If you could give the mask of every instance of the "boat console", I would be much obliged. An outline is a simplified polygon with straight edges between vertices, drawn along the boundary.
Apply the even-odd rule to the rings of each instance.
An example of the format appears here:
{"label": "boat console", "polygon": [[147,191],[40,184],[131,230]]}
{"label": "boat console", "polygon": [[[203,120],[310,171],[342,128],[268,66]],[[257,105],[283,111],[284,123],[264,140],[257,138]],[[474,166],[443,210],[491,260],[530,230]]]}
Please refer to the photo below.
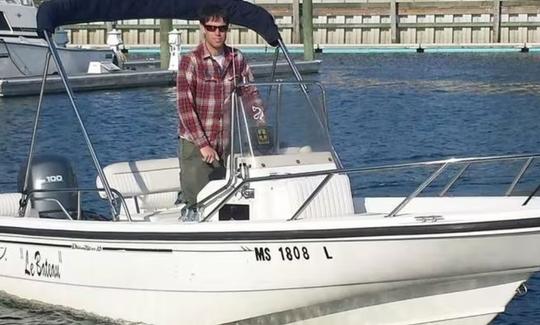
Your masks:
{"label": "boat console", "polygon": [[[234,220],[234,216],[225,214],[224,211],[234,211],[229,207],[234,206],[237,210],[242,207],[250,220],[286,220],[292,218],[315,218],[354,214],[350,182],[347,175],[336,175],[330,178],[317,173],[341,168],[340,161],[331,144],[328,127],[324,88],[316,82],[274,82],[242,85],[236,94],[231,121],[231,150],[233,158],[230,162],[229,174],[235,176],[227,182],[232,184],[221,192],[216,188],[226,182],[217,185],[208,184],[199,195],[199,201],[203,207],[206,220]],[[255,87],[264,105],[264,117],[254,109],[253,98],[241,94],[252,94]],[[243,91],[244,86],[251,91]],[[302,177],[294,176],[303,173]]]}
{"label": "boat console", "polygon": [[[334,170],[340,167],[339,160],[330,143],[325,106],[324,90],[318,83],[281,82],[240,86],[234,97],[234,101],[226,130],[232,140],[226,160],[227,173],[225,179],[213,180],[199,193],[199,211],[203,212],[200,217],[212,221],[247,220],[281,220],[291,218],[314,218],[353,214],[354,208],[349,178],[345,174],[328,177],[316,173],[323,171]],[[180,168],[178,158],[155,159],[113,163],[103,169],[111,188],[122,194],[126,204],[120,212],[120,219],[140,218],[136,215],[150,215],[168,210],[180,209],[181,205],[176,204],[177,195],[181,188],[179,177]],[[242,86],[256,89],[260,100],[264,103],[264,113],[256,118],[249,100],[237,94],[250,93],[241,90]],[[311,176],[293,177],[298,173],[315,173]],[[96,181],[98,189],[103,187],[99,176]],[[100,192],[101,198],[106,198],[105,192]],[[240,188],[235,188],[245,182]]]}

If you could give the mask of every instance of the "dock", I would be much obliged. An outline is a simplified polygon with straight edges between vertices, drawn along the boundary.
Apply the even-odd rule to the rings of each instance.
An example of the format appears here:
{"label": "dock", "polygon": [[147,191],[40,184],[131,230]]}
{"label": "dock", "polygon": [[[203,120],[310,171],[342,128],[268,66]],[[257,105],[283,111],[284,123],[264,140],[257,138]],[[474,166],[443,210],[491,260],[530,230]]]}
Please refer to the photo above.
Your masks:
{"label": "dock", "polygon": [[[124,70],[118,72],[99,74],[90,74],[69,76],[70,85],[74,91],[83,91],[132,88],[137,87],[174,86],[176,82],[176,71],[162,70],[148,70],[142,71]],[[12,78],[0,80],[0,97],[38,95],[40,91],[42,80],[41,76],[26,77]],[[304,75],[318,73],[320,68],[321,60],[315,60],[311,61],[300,61],[296,63],[300,73]],[[255,79],[270,77],[272,69],[272,64],[266,63],[256,63],[251,65]],[[47,77],[46,93],[57,93],[65,91],[63,84],[59,76],[56,75]],[[291,70],[287,63],[283,62],[279,62],[276,67],[276,76],[292,75]]]}
{"label": "dock", "polygon": [[[538,0],[313,0],[313,43],[330,46],[343,44],[356,45],[410,44],[415,43],[428,44],[523,43],[540,43],[540,13]],[[303,30],[304,4],[297,0],[252,0],[256,4],[262,6],[274,16],[285,44],[296,44],[303,43]],[[121,33],[124,42],[129,48],[159,46],[159,20],[153,19],[119,21],[116,27]],[[94,23],[86,25],[65,26],[73,45],[88,46],[104,46],[108,26],[104,23]],[[264,40],[255,33],[244,27],[232,25],[229,34],[229,42],[237,47],[253,44],[264,45]],[[183,20],[173,20],[173,27],[182,34],[182,46],[197,45],[201,39],[199,24]]]}

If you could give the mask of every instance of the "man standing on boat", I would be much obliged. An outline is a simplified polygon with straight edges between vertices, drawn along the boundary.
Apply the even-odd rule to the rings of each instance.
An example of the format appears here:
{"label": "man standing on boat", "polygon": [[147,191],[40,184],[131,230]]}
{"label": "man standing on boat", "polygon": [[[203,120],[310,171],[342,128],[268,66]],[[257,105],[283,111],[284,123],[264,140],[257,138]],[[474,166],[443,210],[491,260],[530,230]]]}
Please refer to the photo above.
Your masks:
{"label": "man standing on boat", "polygon": [[[189,208],[197,203],[197,195],[204,186],[212,179],[224,178],[225,172],[223,165],[223,160],[228,153],[229,139],[229,117],[231,101],[231,95],[236,85],[245,82],[250,82],[254,79],[251,70],[244,57],[240,51],[230,47],[225,44],[229,27],[229,20],[226,12],[222,7],[215,5],[209,5],[202,9],[200,15],[200,23],[204,38],[203,42],[190,53],[181,57],[177,78],[177,105],[179,116],[179,155],[181,171],[180,178],[182,190],[181,199]],[[250,98],[251,115],[260,123],[264,123],[264,115],[260,98],[257,91],[254,87],[247,87],[242,92],[242,96]]]}

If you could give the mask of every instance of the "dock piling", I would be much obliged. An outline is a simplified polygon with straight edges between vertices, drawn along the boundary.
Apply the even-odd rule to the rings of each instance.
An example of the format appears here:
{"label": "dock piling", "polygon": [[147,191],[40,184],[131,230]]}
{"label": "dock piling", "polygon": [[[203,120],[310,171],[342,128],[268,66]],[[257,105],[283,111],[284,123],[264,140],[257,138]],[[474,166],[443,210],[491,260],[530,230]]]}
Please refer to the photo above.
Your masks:
{"label": "dock piling", "polygon": [[391,34],[391,42],[395,44],[400,42],[399,41],[398,20],[399,15],[398,14],[398,4],[396,0],[391,0],[390,5],[390,14]]}
{"label": "dock piling", "polygon": [[170,55],[168,38],[169,40],[169,33],[172,29],[172,19],[160,19],[160,69],[166,69],[169,67]]}
{"label": "dock piling", "polygon": [[303,20],[303,33],[304,39],[303,37],[304,49],[304,60],[309,61],[313,60],[314,56],[313,39],[313,7],[312,0],[303,0],[302,12]]}
{"label": "dock piling", "polygon": [[292,38],[293,36],[293,43],[297,43],[297,44],[301,43],[301,23],[300,18],[301,20],[300,7],[300,0],[293,0],[292,5],[292,11],[293,33]]}
{"label": "dock piling", "polygon": [[493,11],[493,38],[492,42],[495,43],[500,43],[501,39],[500,31],[501,27],[501,0],[494,0]]}

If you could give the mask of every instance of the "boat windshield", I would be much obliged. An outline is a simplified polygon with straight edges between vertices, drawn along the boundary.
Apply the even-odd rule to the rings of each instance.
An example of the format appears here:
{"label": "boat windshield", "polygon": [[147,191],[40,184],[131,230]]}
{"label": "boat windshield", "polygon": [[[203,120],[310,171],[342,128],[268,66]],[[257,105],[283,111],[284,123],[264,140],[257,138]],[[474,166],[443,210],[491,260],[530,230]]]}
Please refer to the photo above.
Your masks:
{"label": "boat windshield", "polygon": [[330,152],[331,148],[327,123],[324,91],[321,85],[317,83],[308,83],[287,82],[283,83],[272,83],[254,84],[240,87],[237,98],[234,152],[244,157],[256,156],[277,155],[295,152]]}
{"label": "boat windshield", "polygon": [[18,5],[29,6],[34,6],[33,0],[0,0],[0,4],[3,3]]}

